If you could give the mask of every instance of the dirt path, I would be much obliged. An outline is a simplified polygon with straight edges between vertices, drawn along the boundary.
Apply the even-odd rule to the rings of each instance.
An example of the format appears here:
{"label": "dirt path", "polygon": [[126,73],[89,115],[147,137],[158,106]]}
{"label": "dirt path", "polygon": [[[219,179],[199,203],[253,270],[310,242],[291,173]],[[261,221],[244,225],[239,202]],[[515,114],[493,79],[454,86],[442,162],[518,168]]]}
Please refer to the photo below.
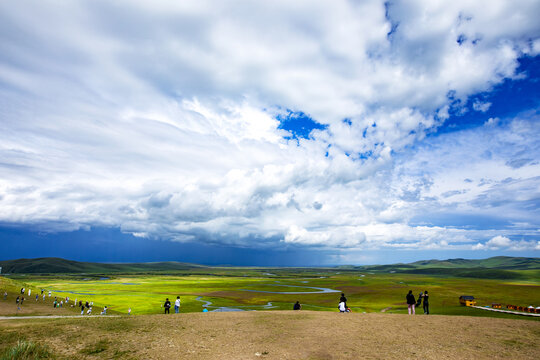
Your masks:
{"label": "dirt path", "polygon": [[[16,344],[17,339],[22,338],[48,345],[59,358],[97,359],[101,358],[142,359],[241,359],[402,359],[406,358],[443,359],[540,359],[540,348],[537,344],[540,334],[540,321],[524,319],[518,320],[460,316],[411,316],[394,314],[372,313],[367,314],[308,311],[277,311],[198,313],[159,315],[124,316],[117,318],[82,317],[78,319],[67,318],[47,320],[31,319],[27,321],[7,320],[0,322],[0,351]],[[420,328],[422,335],[417,337]]]}
{"label": "dirt path", "polygon": [[499,309],[488,308],[479,306],[471,306],[471,307],[483,310],[491,311],[496,312],[506,313],[518,315],[536,317],[540,317],[540,314],[532,313],[528,313],[516,311],[503,310]]}
{"label": "dirt path", "polygon": [[0,316],[0,320],[17,320],[40,319],[48,319],[71,318],[79,318],[81,319],[91,317],[91,318],[102,317],[121,317],[118,315],[93,315],[89,316],[83,315],[43,315],[41,316]]}

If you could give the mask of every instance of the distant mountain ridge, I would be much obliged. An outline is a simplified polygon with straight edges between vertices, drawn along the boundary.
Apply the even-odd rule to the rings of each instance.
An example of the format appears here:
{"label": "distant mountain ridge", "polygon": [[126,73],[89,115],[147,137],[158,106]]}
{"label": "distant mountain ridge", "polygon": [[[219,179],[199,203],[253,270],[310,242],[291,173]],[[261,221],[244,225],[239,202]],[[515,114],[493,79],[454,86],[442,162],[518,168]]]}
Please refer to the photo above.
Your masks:
{"label": "distant mountain ridge", "polygon": [[[337,268],[345,270],[354,270],[384,272],[411,273],[438,275],[446,275],[464,277],[497,278],[502,279],[519,278],[518,270],[540,270],[540,258],[498,256],[485,259],[474,260],[461,258],[442,260],[424,260],[406,264],[402,263],[386,265],[351,266],[341,266]],[[207,268],[206,266],[195,264],[170,261],[166,262],[131,263],[103,263],[81,262],[59,258],[35,258],[33,259],[21,259],[0,261],[3,274],[9,273],[13,274],[22,273],[40,274],[55,273],[85,273],[90,274],[147,272],[166,271],[178,271]]]}
{"label": "distant mountain ridge", "polygon": [[0,265],[3,274],[9,273],[13,274],[18,273],[30,273],[34,274],[57,273],[127,273],[138,272],[187,270],[195,268],[203,268],[204,266],[193,264],[177,262],[160,262],[138,263],[103,263],[81,262],[59,258],[36,258],[32,259],[21,259],[0,261]]}
{"label": "distant mountain ridge", "polygon": [[406,264],[401,263],[386,265],[376,265],[351,267],[356,270],[360,270],[378,272],[403,273],[414,274],[439,275],[461,277],[502,279],[513,279],[517,280],[527,278],[522,271],[532,271],[540,273],[540,258],[498,256],[485,259],[464,259],[460,258],[443,260],[424,260]]}

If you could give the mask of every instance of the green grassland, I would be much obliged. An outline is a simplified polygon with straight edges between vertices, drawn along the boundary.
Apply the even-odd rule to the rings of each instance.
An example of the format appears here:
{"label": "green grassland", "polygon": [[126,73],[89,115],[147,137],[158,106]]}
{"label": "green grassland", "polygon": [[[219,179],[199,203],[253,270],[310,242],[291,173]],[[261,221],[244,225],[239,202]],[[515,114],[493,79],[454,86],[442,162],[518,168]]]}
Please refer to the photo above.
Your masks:
{"label": "green grassland", "polygon": [[[28,274],[12,275],[1,284],[6,288],[8,280],[11,290],[23,285],[37,290],[42,288],[53,291],[54,296],[64,297],[69,296],[73,300],[93,301],[98,306],[108,305],[111,311],[126,314],[128,308],[132,307],[132,314],[149,314],[163,312],[161,307],[167,296],[171,301],[180,295],[182,301],[181,312],[201,312],[206,301],[213,303],[207,308],[211,311],[225,307],[243,310],[290,310],[294,302],[299,301],[305,310],[336,311],[340,292],[344,292],[348,299],[348,306],[355,312],[379,312],[384,309],[391,313],[406,313],[405,296],[409,289],[417,296],[420,291],[428,290],[430,297],[430,310],[432,314],[489,316],[519,318],[519,316],[495,313],[460,306],[458,301],[459,295],[473,295],[481,306],[493,303],[540,306],[540,270],[505,270],[511,275],[500,278],[482,278],[455,276],[452,271],[444,272],[437,271],[433,274],[389,272],[387,268],[380,269],[334,268],[225,268],[191,267],[168,274],[161,273],[149,274],[56,274],[50,275]],[[309,293],[317,290],[312,287],[338,290],[333,293]],[[490,269],[481,268],[476,271],[489,271]],[[284,294],[291,291],[301,294]],[[493,274],[487,273],[483,277],[488,277]],[[421,308],[416,309],[422,314]]]}

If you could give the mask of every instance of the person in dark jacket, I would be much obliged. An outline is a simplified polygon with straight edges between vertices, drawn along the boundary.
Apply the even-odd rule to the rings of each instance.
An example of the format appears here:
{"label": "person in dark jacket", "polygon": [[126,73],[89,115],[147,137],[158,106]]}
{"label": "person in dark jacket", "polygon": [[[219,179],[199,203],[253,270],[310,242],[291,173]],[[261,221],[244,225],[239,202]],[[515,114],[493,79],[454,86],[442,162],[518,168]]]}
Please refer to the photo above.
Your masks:
{"label": "person in dark jacket", "polygon": [[340,301],[340,303],[343,302],[345,306],[346,309],[347,307],[347,299],[344,294],[345,293],[342,293],[340,299],[339,303]]}
{"label": "person in dark jacket", "polygon": [[412,294],[412,290],[409,290],[409,292],[406,297],[408,308],[408,314],[411,315],[411,310],[413,315],[415,314],[415,309],[416,301],[414,295]]}
{"label": "person in dark jacket", "polygon": [[166,300],[164,304],[164,310],[165,308],[164,313],[166,314],[170,314],[170,311],[171,303],[167,297]]}
{"label": "person in dark jacket", "polygon": [[423,295],[422,297],[423,299],[423,306],[424,314],[429,314],[429,300],[428,291],[426,290]]}
{"label": "person in dark jacket", "polygon": [[300,310],[301,308],[301,306],[298,300],[294,305],[293,310]]}

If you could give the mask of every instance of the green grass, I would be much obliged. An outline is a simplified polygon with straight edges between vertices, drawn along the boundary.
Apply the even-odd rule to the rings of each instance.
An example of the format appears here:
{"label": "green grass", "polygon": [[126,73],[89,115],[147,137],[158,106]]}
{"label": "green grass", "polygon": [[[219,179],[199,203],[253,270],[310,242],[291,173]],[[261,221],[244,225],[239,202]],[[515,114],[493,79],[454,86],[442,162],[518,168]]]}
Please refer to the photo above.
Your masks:
{"label": "green grass", "polygon": [[[539,306],[540,292],[538,270],[511,270],[520,276],[509,279],[485,279],[454,277],[442,274],[436,275],[378,272],[374,273],[349,269],[275,269],[253,268],[208,268],[203,275],[200,268],[181,275],[113,275],[108,279],[90,278],[85,275],[68,275],[50,276],[28,275],[8,280],[19,285],[23,283],[37,289],[41,288],[52,289],[54,296],[69,296],[71,300],[93,301],[96,306],[108,305],[109,312],[126,314],[130,306],[133,315],[163,312],[162,305],[167,297],[172,301],[179,295],[182,301],[181,312],[201,312],[203,303],[195,299],[200,296],[206,301],[211,301],[213,306],[239,308],[245,310],[262,310],[269,301],[274,309],[289,310],[295,302],[299,300],[305,310],[336,311],[339,293],[317,294],[307,294],[313,289],[280,287],[272,285],[287,285],[329,288],[345,292],[352,312],[377,312],[389,307],[388,313],[406,313],[405,296],[410,288],[416,297],[420,291],[428,290],[430,295],[430,310],[431,314],[466,315],[522,318],[514,315],[508,315],[462,307],[458,302],[459,295],[474,295],[480,307],[494,302],[527,306]],[[295,295],[240,291],[246,289],[269,291],[301,291],[305,293]],[[71,294],[59,291],[72,291],[80,294]]]}
{"label": "green grass", "polygon": [[51,359],[55,358],[54,355],[50,351],[47,346],[39,344],[33,342],[20,340],[17,344],[7,350],[0,356],[0,360],[27,360]]}

